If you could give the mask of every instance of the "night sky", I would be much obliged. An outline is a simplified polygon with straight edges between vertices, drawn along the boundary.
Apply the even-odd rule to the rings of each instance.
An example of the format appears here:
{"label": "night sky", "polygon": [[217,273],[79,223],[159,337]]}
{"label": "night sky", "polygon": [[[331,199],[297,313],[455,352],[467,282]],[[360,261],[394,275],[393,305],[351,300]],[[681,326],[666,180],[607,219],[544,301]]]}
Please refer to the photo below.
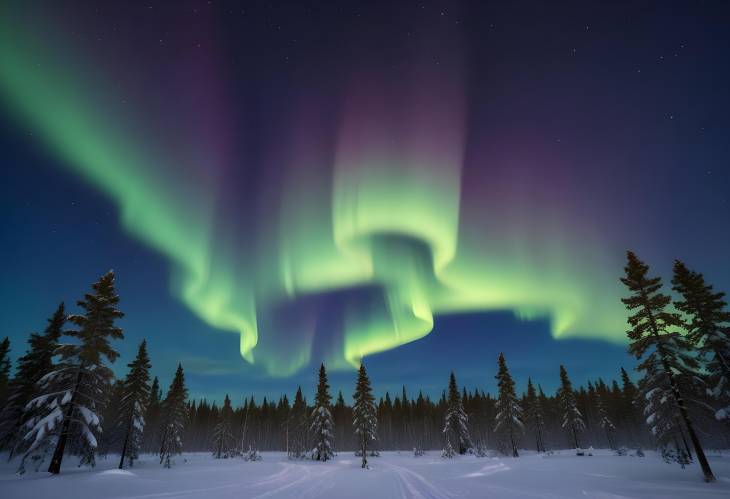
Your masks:
{"label": "night sky", "polygon": [[310,394],[319,362],[329,365],[333,389],[349,393],[357,363],[364,357],[378,394],[406,389],[439,396],[453,368],[459,383],[494,391],[497,353],[503,351],[521,390],[530,375],[549,391],[558,385],[558,364],[564,363],[575,382],[618,376],[619,367],[636,365],[625,352],[625,320],[619,276],[629,247],[667,278],[675,257],[704,274],[717,289],[730,291],[730,5],[726,2],[305,2],[4,2],[0,7],[0,266],[0,335],[10,335],[14,358],[22,354],[28,332],[41,330],[60,300],[70,306],[109,268],[116,270],[125,335],[115,369],[121,375],[142,338],[147,338],[155,372],[166,387],[179,360],[183,362],[192,397],[290,396],[299,383]]}

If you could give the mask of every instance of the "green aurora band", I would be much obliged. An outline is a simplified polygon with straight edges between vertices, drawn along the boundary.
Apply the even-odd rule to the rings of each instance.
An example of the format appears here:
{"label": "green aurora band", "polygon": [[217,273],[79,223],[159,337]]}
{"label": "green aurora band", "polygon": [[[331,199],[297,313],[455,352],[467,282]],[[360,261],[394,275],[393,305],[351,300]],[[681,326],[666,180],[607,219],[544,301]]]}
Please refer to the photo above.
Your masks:
{"label": "green aurora band", "polygon": [[[227,225],[218,221],[220,191],[233,162],[213,141],[201,141],[198,130],[220,126],[214,117],[189,132],[164,128],[166,121],[148,110],[126,106],[110,72],[99,71],[101,64],[66,37],[47,29],[43,42],[19,28],[12,16],[0,11],[0,96],[15,118],[33,130],[64,165],[117,203],[123,228],[133,236],[166,257],[172,264],[171,289],[196,316],[218,330],[239,333],[241,354],[248,362],[261,364],[271,376],[289,376],[308,364],[313,354],[316,319],[282,329],[260,320],[280,303],[292,303],[322,293],[368,286],[381,291],[372,299],[346,305],[341,335],[332,344],[326,360],[334,368],[357,366],[363,357],[420,339],[432,331],[435,315],[468,311],[511,310],[522,319],[549,318],[554,338],[587,337],[622,342],[625,317],[618,303],[619,288],[604,285],[617,279],[595,270],[618,268],[613,255],[602,253],[603,241],[576,229],[559,210],[532,198],[510,205],[488,199],[481,203],[465,203],[461,191],[466,106],[458,74],[448,81],[420,76],[402,84],[402,95],[395,97],[369,83],[351,88],[329,165],[320,156],[300,151],[297,140],[291,140],[291,154],[279,166],[284,173],[281,191],[270,200],[279,217],[258,233],[255,245],[246,246],[225,236]],[[171,123],[202,117],[172,116]]]}

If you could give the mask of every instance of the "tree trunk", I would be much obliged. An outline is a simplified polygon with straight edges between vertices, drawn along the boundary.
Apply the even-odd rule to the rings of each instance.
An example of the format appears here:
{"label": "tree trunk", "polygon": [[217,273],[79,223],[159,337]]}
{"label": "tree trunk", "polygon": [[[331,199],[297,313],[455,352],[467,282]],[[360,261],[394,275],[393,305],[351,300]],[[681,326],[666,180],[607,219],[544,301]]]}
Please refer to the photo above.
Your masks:
{"label": "tree trunk", "polygon": [[715,481],[715,478],[707,460],[700,442],[695,432],[691,421],[689,417],[683,400],[680,399],[679,405],[683,420],[695,450],[695,453],[699,462],[706,482],[711,482]]}
{"label": "tree trunk", "polygon": [[669,379],[672,392],[677,402],[682,420],[689,435],[702,470],[705,482],[714,482],[715,478],[710,467],[698,438],[695,432],[683,399],[676,384],[673,374],[664,354],[664,352],[660,350],[664,369]]}
{"label": "tree trunk", "polygon": [[123,447],[121,451],[120,461],[119,462],[118,469],[123,469],[124,461],[125,458],[128,441],[128,436],[127,436],[124,441]]}
{"label": "tree trunk", "polygon": [[164,460],[164,456],[166,448],[166,442],[168,430],[168,426],[166,423],[165,427],[161,441],[160,452],[160,464],[163,464]]}
{"label": "tree trunk", "polygon": [[79,369],[76,381],[71,399],[64,415],[64,419],[61,433],[48,469],[48,472],[54,474],[59,474],[68,437],[68,433],[70,426],[70,421],[75,403],[76,396],[80,386],[82,378],[82,372],[80,367]]}
{"label": "tree trunk", "polygon": [[121,456],[118,468],[123,470],[124,460],[126,455],[132,424],[133,414],[131,415],[125,434],[124,444],[121,452]]}

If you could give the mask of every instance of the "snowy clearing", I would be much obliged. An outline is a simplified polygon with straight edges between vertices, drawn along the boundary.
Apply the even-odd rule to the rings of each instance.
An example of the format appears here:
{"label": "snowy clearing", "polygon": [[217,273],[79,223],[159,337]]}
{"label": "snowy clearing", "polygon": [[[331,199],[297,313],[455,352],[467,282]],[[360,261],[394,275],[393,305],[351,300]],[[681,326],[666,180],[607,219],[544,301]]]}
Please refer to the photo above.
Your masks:
{"label": "snowy clearing", "polygon": [[699,467],[694,464],[683,471],[679,466],[666,464],[655,453],[647,452],[647,457],[615,456],[609,451],[595,451],[593,456],[578,457],[567,451],[550,455],[528,454],[519,458],[480,458],[465,456],[449,460],[440,458],[438,452],[432,451],[417,459],[411,453],[386,452],[380,457],[370,459],[371,470],[361,470],[359,459],[349,453],[341,453],[331,462],[289,461],[283,453],[263,453],[263,461],[247,462],[240,459],[216,460],[207,453],[184,454],[172,469],[162,469],[154,456],[144,456],[132,470],[118,470],[116,456],[101,460],[95,469],[77,468],[68,457],[60,476],[30,472],[24,476],[15,475],[16,463],[7,463],[5,458],[0,466],[0,498],[16,499],[45,497],[83,499],[111,498],[144,499],[205,498],[226,499],[325,498],[329,499],[360,498],[468,499],[537,498],[599,498],[603,499],[638,498],[685,499],[730,497],[730,454],[710,452],[710,460],[718,481],[712,484],[703,484]]}

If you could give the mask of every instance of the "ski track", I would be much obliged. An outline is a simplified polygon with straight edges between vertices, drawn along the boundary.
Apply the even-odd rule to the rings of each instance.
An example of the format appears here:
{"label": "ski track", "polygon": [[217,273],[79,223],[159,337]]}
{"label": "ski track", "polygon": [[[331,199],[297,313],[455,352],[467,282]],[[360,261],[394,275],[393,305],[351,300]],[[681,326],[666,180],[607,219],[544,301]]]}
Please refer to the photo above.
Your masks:
{"label": "ski track", "polygon": [[[305,469],[305,476],[297,479],[283,486],[276,489],[272,489],[271,493],[286,489],[293,485],[309,478],[311,474],[304,465],[294,465],[287,463],[282,463],[284,469],[250,484],[235,482],[211,487],[147,494],[131,496],[124,499],[156,499],[185,497],[204,492],[206,496],[211,492],[237,488],[246,489],[280,483],[288,480],[285,479],[298,469]],[[268,492],[254,497],[259,498],[268,496]]]}
{"label": "ski track", "polygon": [[282,474],[280,472],[271,476],[282,475],[274,480],[264,480],[256,483],[263,485],[273,485],[284,482],[283,484],[260,494],[250,497],[250,499],[261,499],[274,496],[291,488],[301,484],[305,486],[304,490],[297,491],[296,497],[305,499],[311,497],[315,497],[325,488],[332,486],[316,480],[308,486],[305,484],[313,477],[318,479],[337,470],[333,467],[317,470],[317,473],[312,473],[314,467],[294,464],[288,465],[284,465],[293,471],[300,470],[299,477],[291,481],[286,480],[291,473]]}
{"label": "ski track", "polygon": [[[391,463],[382,463],[394,472],[399,481],[402,493],[402,497],[406,497],[416,499],[452,499],[451,495],[436,486],[421,475],[415,472]],[[408,494],[405,493],[407,490]]]}

